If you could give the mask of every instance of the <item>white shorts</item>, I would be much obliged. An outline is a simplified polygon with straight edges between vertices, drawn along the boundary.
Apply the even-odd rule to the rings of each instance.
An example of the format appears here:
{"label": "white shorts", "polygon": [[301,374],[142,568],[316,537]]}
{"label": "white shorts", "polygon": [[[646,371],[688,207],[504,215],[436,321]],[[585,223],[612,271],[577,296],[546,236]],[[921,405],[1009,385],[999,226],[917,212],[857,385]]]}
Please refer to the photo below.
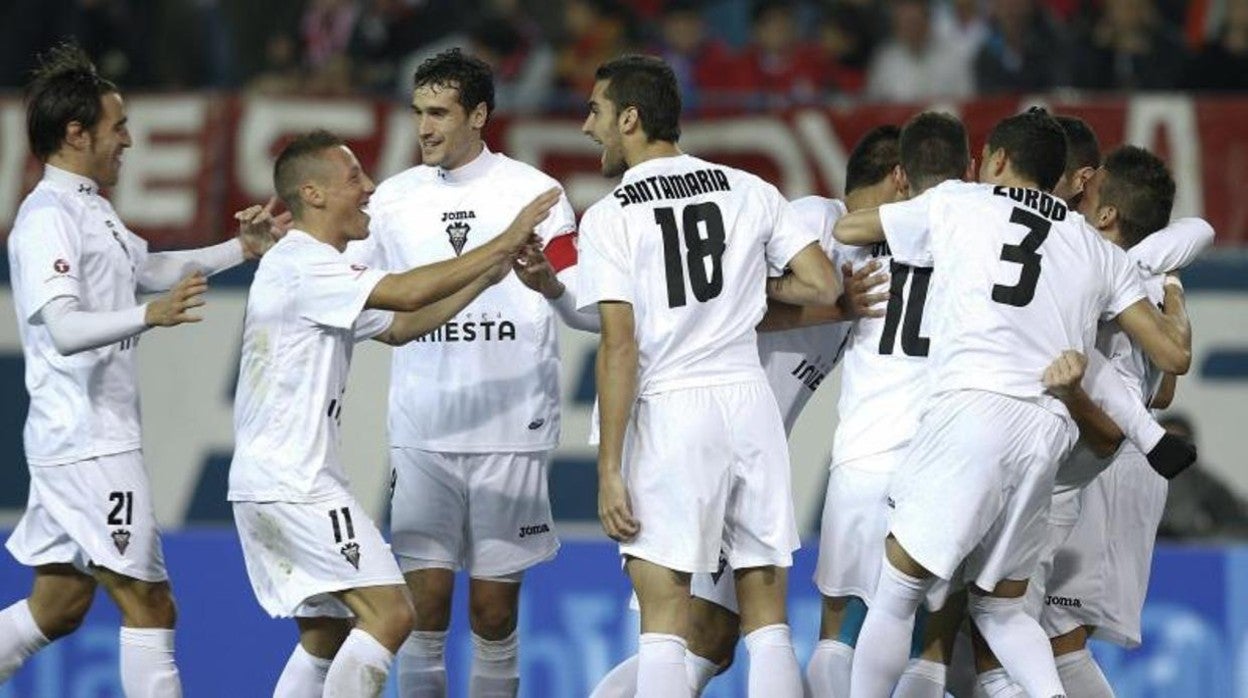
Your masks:
{"label": "white shorts", "polygon": [[505,578],[554,557],[559,547],[549,501],[547,476],[550,452],[492,453],[447,453],[408,448],[390,448],[393,490],[391,501],[391,530],[394,549],[403,572],[432,567],[466,571],[474,578]]}
{"label": "white shorts", "polygon": [[1096,502],[1086,503],[1095,488],[1091,484],[1083,488],[1054,492],[1049,520],[1049,536],[1040,556],[1039,564],[1029,583],[1026,598],[1028,613],[1037,619],[1049,637],[1058,637],[1084,625],[1095,625],[1100,615],[1093,602],[1103,595],[1105,565],[1103,544],[1105,533],[1103,517],[1094,515],[1080,515],[1088,506],[1098,510]]}
{"label": "white shorts", "polygon": [[888,493],[893,474],[904,455],[904,449],[897,449],[833,465],[830,470],[822,517],[818,560],[814,580],[821,594],[828,597],[860,597],[869,605],[880,573],[889,523]]}
{"label": "white shorts", "polygon": [[624,476],[634,517],[641,527],[635,539],[620,546],[621,554],[640,558],[671,569],[693,573],[718,571],[721,547],[731,568],[742,569],[763,566],[791,567],[793,551],[800,547],[791,495],[788,447],[777,403],[765,380],[737,384],[677,390],[638,398],[626,437],[624,453]]}
{"label": "white shorts", "polygon": [[168,581],[159,533],[152,504],[149,482],[139,449],[58,466],[31,467],[28,503],[24,514],[5,545],[19,563],[32,567],[67,562],[88,575],[92,565],[147,582]]}
{"label": "white shorts", "polygon": [[691,575],[690,592],[691,596],[717,605],[735,614],[740,614],[736,591],[734,570],[729,566],[725,555],[721,555],[718,570],[713,573],[696,573]]}
{"label": "white shorts", "polygon": [[1149,466],[1145,457],[1138,450],[1129,448],[1122,451],[1110,466],[1084,490],[1079,522],[1056,554],[1040,621],[1047,632],[1055,637],[1083,625],[1095,626],[1094,637],[1131,649],[1141,644],[1141,615],[1150,576],[1153,548],[1168,489],[1166,481]]}
{"label": "white shorts", "polygon": [[895,504],[890,530],[910,556],[938,577],[949,580],[965,560],[964,580],[988,591],[1004,579],[1030,579],[1049,535],[1047,521],[1057,465],[1072,448],[1077,432],[1072,422],[1029,402],[985,391],[965,390],[936,395],[928,406],[892,485]]}
{"label": "white shorts", "polygon": [[371,519],[348,492],[344,491],[330,500],[313,503],[267,502],[233,502],[234,516],[252,588],[261,606],[273,617],[352,617],[351,610],[331,593],[372,586],[403,585],[404,581],[388,545]]}

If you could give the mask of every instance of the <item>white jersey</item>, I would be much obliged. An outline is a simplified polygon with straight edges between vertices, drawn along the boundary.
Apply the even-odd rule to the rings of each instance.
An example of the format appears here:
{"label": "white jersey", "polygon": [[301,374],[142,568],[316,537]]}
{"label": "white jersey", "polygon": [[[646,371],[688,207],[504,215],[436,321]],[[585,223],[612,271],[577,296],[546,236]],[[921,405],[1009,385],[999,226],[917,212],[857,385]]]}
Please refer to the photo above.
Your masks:
{"label": "white jersey", "polygon": [[[758,333],[759,356],[768,382],[777,400],[785,425],[786,432],[790,433],[810,397],[839,361],[850,323],[839,322],[779,331]],[[841,245],[832,236],[832,228],[846,210],[842,201],[809,195],[793,201],[793,209],[808,229],[819,233],[821,245],[838,273],[845,252],[855,250]]]}
{"label": "white jersey", "polygon": [[20,205],[8,242],[11,281],[25,364],[25,383],[31,399],[23,436],[26,458],[31,466],[54,466],[141,448],[139,398],[135,351],[138,335],[114,344],[65,356],[59,354],[39,313],[48,302],[57,297],[75,297],[82,312],[104,312],[136,307],[137,275],[147,256],[147,243],[127,229],[93,180],[47,165],[42,179]]}
{"label": "white jersey", "polygon": [[[513,452],[550,450],[557,446],[560,430],[557,324],[548,300],[524,286],[513,274],[481,294],[445,325],[393,352],[388,417],[390,446],[449,452]],[[417,166],[383,181],[370,200],[370,239],[349,246],[348,256],[382,268],[397,271],[452,259],[491,240],[504,231],[525,204],[559,183],[534,168],[486,149],[475,160],[452,172],[429,166]],[[575,215],[565,196],[535,231],[546,242],[575,232]]]}
{"label": "white jersey", "polygon": [[354,343],[380,334],[392,324],[393,313],[364,308],[367,298],[386,273],[349,262],[339,251],[299,230],[291,230],[263,256],[249,291],[234,412],[235,448],[229,476],[229,501],[317,502],[340,495],[349,485],[339,457],[341,409]]}
{"label": "white jersey", "polygon": [[651,159],[627,170],[618,187],[584,213],[581,224],[578,303],[583,309],[602,301],[622,301],[633,305],[639,354],[638,395],[763,379],[755,328],[766,311],[765,281],[768,274],[779,275],[796,254],[817,239],[775,187],[751,174],[686,155]]}
{"label": "white jersey", "polygon": [[1097,320],[1110,319],[1144,297],[1137,272],[1122,250],[1103,240],[1079,214],[1069,210],[1061,200],[1039,190],[947,181],[910,200],[881,206],[880,216],[894,259],[907,264],[933,267],[928,302],[932,324],[930,355],[931,394],[967,389],[988,391],[1034,402],[1059,415],[1068,414],[1061,402],[1044,391],[1041,378],[1045,369],[1063,350],[1089,351],[1093,345]]}

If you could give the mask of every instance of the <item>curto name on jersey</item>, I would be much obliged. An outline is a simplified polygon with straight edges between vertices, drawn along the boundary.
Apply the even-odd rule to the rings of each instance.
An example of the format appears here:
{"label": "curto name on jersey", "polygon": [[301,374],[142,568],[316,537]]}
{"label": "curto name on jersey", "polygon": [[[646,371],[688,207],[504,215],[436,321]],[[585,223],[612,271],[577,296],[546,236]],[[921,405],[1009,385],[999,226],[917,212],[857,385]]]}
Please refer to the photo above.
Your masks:
{"label": "curto name on jersey", "polygon": [[731,187],[728,178],[722,170],[709,168],[681,174],[656,175],[625,184],[615,189],[613,194],[623,208],[631,204],[645,203],[657,200],[681,199],[713,192],[729,191]]}

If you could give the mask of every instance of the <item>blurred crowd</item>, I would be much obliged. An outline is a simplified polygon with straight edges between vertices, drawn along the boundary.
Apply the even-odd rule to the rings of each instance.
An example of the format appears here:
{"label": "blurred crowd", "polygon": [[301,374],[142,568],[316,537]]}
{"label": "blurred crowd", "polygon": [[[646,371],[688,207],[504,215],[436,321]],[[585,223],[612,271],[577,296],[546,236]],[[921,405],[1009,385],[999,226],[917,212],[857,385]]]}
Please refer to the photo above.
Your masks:
{"label": "blurred crowd", "polygon": [[449,46],[462,45],[494,65],[501,110],[517,112],[580,108],[599,62],[627,51],[663,54],[677,69],[689,108],[703,112],[856,101],[916,101],[1058,89],[1219,91],[1248,89],[1248,0],[264,0],[8,0],[0,10],[0,86],[20,86],[39,51],[63,37],[76,37],[107,74],[131,89],[241,88],[269,94],[381,94],[405,98],[413,68],[423,58]]}

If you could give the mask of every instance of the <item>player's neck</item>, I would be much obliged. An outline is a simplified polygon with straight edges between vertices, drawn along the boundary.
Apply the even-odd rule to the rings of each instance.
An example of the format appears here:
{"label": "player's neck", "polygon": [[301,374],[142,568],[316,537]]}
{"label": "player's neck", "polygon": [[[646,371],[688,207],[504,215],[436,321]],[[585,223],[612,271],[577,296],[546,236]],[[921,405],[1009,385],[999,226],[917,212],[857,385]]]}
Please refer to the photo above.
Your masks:
{"label": "player's neck", "polygon": [[92,180],[98,186],[98,182],[92,177],[86,164],[79,159],[58,151],[49,156],[45,164],[52,167]]}
{"label": "player's neck", "polygon": [[1026,177],[1017,174],[1010,170],[1007,170],[990,183],[997,185],[1014,188],[1041,189],[1037,182]]}
{"label": "player's neck", "polygon": [[867,187],[860,187],[846,194],[844,198],[844,203],[847,211],[852,213],[856,211],[875,208],[893,200],[880,185],[872,185]]}
{"label": "player's neck", "polygon": [[674,142],[657,140],[639,145],[626,154],[625,160],[630,169],[650,160],[662,158],[679,156],[684,154]]}
{"label": "player's neck", "polygon": [[487,167],[487,157],[488,149],[483,141],[479,141],[468,148],[466,156],[457,163],[451,166],[438,168],[440,177],[448,181],[463,181],[474,178]]}
{"label": "player's neck", "polygon": [[344,252],[348,242],[347,236],[338,231],[326,221],[317,220],[311,216],[307,218],[295,218],[292,222],[292,229],[302,231],[320,242],[332,246],[340,252]]}

